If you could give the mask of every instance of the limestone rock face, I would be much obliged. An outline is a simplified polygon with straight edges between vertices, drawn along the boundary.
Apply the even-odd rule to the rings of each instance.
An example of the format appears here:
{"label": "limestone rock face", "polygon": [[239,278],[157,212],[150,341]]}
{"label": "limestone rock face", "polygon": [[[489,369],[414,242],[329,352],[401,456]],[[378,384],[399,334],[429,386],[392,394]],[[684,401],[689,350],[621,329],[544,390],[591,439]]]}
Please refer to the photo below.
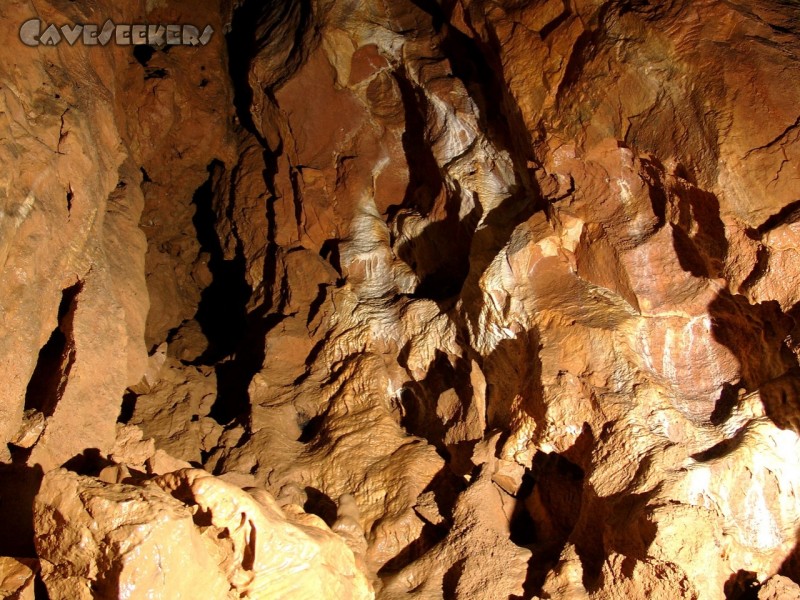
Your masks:
{"label": "limestone rock face", "polygon": [[[113,441],[120,394],[140,378],[146,356],[142,338],[149,303],[143,270],[146,241],[138,225],[143,203],[135,169],[124,150],[105,71],[114,69],[114,53],[96,53],[94,69],[83,68],[90,60],[88,48],[71,47],[66,56],[21,50],[17,28],[31,16],[32,6],[27,2],[9,2],[2,6],[3,39],[14,42],[0,74],[5,136],[0,143],[3,163],[9,165],[3,180],[0,261],[2,267],[0,365],[5,381],[0,397],[2,439],[10,441],[22,425],[23,409],[36,409],[49,419],[31,459],[52,468],[90,447],[108,449]],[[53,6],[42,7],[41,18],[59,20],[65,16]],[[88,398],[93,409],[84,409]]]}
{"label": "limestone rock face", "polygon": [[14,47],[0,67],[1,155],[8,166],[0,196],[0,410],[1,462],[10,462],[0,495],[18,498],[0,511],[21,538],[0,545],[2,585],[21,597],[43,584],[52,598],[262,598],[494,599],[503,598],[796,598],[800,572],[800,199],[800,7],[793,1],[468,0],[126,1],[71,2],[14,0],[0,7],[0,27],[11,41],[32,13],[49,22],[208,23],[216,34],[203,46]]}
{"label": "limestone rock face", "polygon": [[34,600],[34,579],[35,571],[38,570],[38,565],[33,560],[20,560],[4,557],[0,559],[0,570],[3,578],[0,584],[0,593],[5,598],[16,600]]}
{"label": "limestone rock face", "polygon": [[304,598],[333,597],[360,600],[375,597],[365,576],[356,568],[354,556],[346,544],[319,520],[300,512],[285,515],[270,496],[262,491],[255,497],[200,470],[183,470],[148,481],[146,485],[110,484],[57,469],[46,476],[36,500],[34,524],[36,544],[49,597],[54,600],[85,598],[195,598],[200,594],[209,598]]}

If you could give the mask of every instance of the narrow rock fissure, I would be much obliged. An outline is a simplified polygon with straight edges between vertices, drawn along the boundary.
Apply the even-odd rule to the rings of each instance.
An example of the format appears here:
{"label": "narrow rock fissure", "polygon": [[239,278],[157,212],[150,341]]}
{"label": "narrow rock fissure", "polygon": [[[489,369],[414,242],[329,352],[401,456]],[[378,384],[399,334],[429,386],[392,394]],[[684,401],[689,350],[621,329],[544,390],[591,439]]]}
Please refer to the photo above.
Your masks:
{"label": "narrow rock fissure", "polygon": [[52,415],[67,385],[71,369],[75,359],[75,346],[73,338],[72,320],[77,300],[84,284],[79,282],[63,291],[57,315],[58,323],[47,342],[40,350],[36,366],[27,387],[25,398],[25,410],[41,411],[47,417]]}
{"label": "narrow rock fissure", "polygon": [[245,260],[239,251],[233,259],[226,259],[215,226],[221,218],[214,206],[215,202],[213,183],[216,175],[224,169],[216,162],[209,166],[209,179],[197,190],[192,201],[196,210],[193,220],[201,250],[209,254],[208,265],[212,278],[211,284],[201,292],[201,298],[195,318],[209,343],[208,349],[199,356],[195,363],[212,365],[235,352],[245,333],[247,325],[247,305],[252,291],[245,278]]}

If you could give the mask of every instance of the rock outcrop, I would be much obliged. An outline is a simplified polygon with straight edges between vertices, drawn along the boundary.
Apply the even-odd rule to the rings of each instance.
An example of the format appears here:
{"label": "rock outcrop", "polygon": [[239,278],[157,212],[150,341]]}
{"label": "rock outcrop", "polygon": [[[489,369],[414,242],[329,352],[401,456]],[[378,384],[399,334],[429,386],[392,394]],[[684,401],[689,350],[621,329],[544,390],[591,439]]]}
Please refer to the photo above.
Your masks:
{"label": "rock outcrop", "polygon": [[215,34],[203,46],[15,46],[0,69],[1,155],[8,166],[0,199],[0,369],[7,377],[0,397],[3,485],[21,500],[0,513],[20,534],[0,550],[3,588],[22,599],[45,587],[50,598],[196,597],[221,598],[694,598],[799,598],[800,456],[800,199],[800,9],[794,2],[487,0],[208,2],[15,0],[0,7],[0,25],[10,41],[30,16],[57,24],[92,21],[210,24]]}

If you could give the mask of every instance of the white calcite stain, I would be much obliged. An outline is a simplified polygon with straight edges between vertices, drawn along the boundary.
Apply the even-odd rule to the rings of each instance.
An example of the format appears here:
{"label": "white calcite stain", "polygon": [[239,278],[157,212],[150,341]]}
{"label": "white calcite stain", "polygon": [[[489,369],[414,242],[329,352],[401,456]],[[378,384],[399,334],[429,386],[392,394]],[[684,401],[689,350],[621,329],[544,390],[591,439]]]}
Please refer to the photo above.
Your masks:
{"label": "white calcite stain", "polygon": [[759,550],[770,550],[780,545],[782,541],[780,531],[762,491],[763,482],[754,482],[748,487],[743,504],[744,510],[743,518],[739,520],[740,526],[745,534],[745,539],[747,544]]}

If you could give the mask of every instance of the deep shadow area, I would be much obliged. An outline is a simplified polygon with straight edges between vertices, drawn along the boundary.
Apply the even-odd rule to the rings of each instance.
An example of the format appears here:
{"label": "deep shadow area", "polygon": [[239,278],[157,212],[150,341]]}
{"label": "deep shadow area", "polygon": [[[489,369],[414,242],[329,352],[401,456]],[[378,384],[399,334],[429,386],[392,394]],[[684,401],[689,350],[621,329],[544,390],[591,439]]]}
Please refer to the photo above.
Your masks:
{"label": "deep shadow area", "polygon": [[758,600],[758,591],[759,589],[758,574],[754,572],[743,570],[739,570],[738,572],[730,576],[724,587],[726,599],[731,600]]}
{"label": "deep shadow area", "polygon": [[[452,519],[453,510],[458,496],[467,486],[464,478],[454,474],[446,464],[434,477],[421,494],[433,493],[436,508],[444,520],[436,526],[423,518],[424,524],[419,536],[410,543],[393,558],[381,567],[378,576],[384,577],[397,573],[433,548],[447,536]],[[455,570],[452,574],[454,587],[461,573]]]}
{"label": "deep shadow area", "polygon": [[458,583],[465,571],[467,559],[463,558],[454,563],[447,571],[444,575],[442,586],[443,598],[456,598],[456,594]]}
{"label": "deep shadow area", "polygon": [[[390,207],[388,213],[393,234],[403,233],[408,218],[413,215],[431,219],[431,223],[416,237],[397,243],[392,239],[392,245],[397,257],[404,261],[419,278],[420,282],[413,293],[415,297],[442,300],[458,295],[469,271],[469,251],[473,233],[480,217],[480,203],[474,198],[475,208],[461,220],[459,216],[463,191],[456,181],[452,186],[446,185],[427,138],[426,115],[429,109],[425,94],[411,82],[405,73],[398,71],[395,75],[403,102],[406,126],[402,141],[409,170],[409,182],[401,207]],[[444,205],[444,216],[432,214],[437,202]]]}
{"label": "deep shadow area", "polygon": [[532,552],[524,588],[526,598],[539,594],[549,571],[556,565],[562,552],[574,530],[581,514],[583,500],[584,472],[580,467],[558,453],[537,452],[530,469],[523,478],[522,484],[516,496],[517,500],[511,523],[511,540],[518,545],[528,547]]}
{"label": "deep shadow area", "polygon": [[[439,33],[440,49],[448,60],[454,76],[460,80],[477,106],[478,127],[498,149],[507,150],[513,162],[515,181],[509,196],[487,215],[480,230],[475,229],[482,215],[478,209],[460,226],[468,228],[465,234],[455,229],[456,249],[463,244],[466,250],[459,261],[460,267],[467,266],[467,273],[459,272],[452,282],[441,283],[441,275],[446,270],[436,271],[419,294],[443,302],[460,292],[464,295],[477,292],[480,278],[492,259],[507,242],[515,228],[546,206],[536,182],[531,176],[529,165],[535,158],[521,111],[502,80],[502,64],[496,50],[499,46],[496,39],[494,46],[473,39],[455,27],[447,25],[452,7],[432,0],[411,0],[417,7],[431,15],[434,27]],[[434,223],[430,232],[426,231],[422,234],[431,240],[445,234],[442,226]],[[414,98],[407,89],[403,96],[406,105]],[[427,160],[419,172],[423,173],[431,170]],[[461,203],[460,193],[455,193],[454,202]],[[406,118],[419,118],[407,110]],[[469,248],[481,248],[481,253],[471,252]],[[474,321],[476,315],[471,313],[469,318]],[[415,105],[421,106],[418,96]],[[420,151],[418,147],[413,149],[416,154]],[[418,109],[417,114],[425,114]]]}
{"label": "deep shadow area", "polygon": [[455,419],[463,418],[464,412],[472,400],[473,390],[470,381],[470,363],[463,358],[451,357],[438,349],[424,381],[410,380],[403,385],[400,395],[400,403],[403,409],[403,416],[400,425],[411,434],[424,438],[435,447],[440,455],[450,462],[453,457],[444,440],[448,423],[443,421],[437,410],[442,394],[450,391],[458,405],[455,408]]}
{"label": "deep shadow area", "polygon": [[268,332],[284,319],[281,314],[272,314],[264,318],[258,312],[248,316],[245,331],[233,358],[218,363],[215,367],[217,378],[217,397],[209,416],[221,424],[225,425],[248,412],[250,405],[248,388],[255,374],[263,367],[265,356],[264,340]]}
{"label": "deep shadow area", "polygon": [[744,296],[731,294],[728,290],[722,290],[708,308],[708,312],[711,318],[713,336],[716,341],[729,349],[739,362],[741,374],[740,384],[747,393],[759,388],[763,384],[784,374],[798,363],[785,342],[794,325],[792,318],[784,314],[776,300],[751,305]]}
{"label": "deep shadow area", "polygon": [[765,383],[759,389],[760,397],[767,415],[779,428],[792,430],[800,435],[800,367],[794,367],[781,376]]}
{"label": "deep shadow area", "polygon": [[678,202],[678,221],[672,226],[674,247],[682,269],[697,277],[721,277],[729,247],[722,218],[719,200],[714,194],[689,185],[673,187],[672,191]]}
{"label": "deep shadow area", "polygon": [[195,317],[209,343],[209,349],[198,359],[197,363],[211,365],[232,354],[243,336],[247,323],[247,303],[252,292],[245,278],[245,259],[240,251],[233,260],[226,260],[215,226],[220,219],[215,207],[215,196],[212,183],[217,170],[224,171],[220,163],[215,161],[209,168],[210,177],[195,193],[193,200],[196,210],[193,220],[201,250],[211,255],[208,265],[213,278],[211,285],[202,292],[199,306]]}
{"label": "deep shadow area", "polygon": [[[304,40],[314,27],[311,0],[300,0],[296,2],[245,0],[235,10],[230,31],[226,36],[229,60],[229,70],[234,90],[234,103],[239,124],[256,139],[262,148],[264,188],[268,195],[264,208],[268,228],[266,232],[266,254],[263,271],[264,303],[248,315],[245,309],[236,309],[235,323],[238,333],[229,337],[225,345],[227,359],[216,364],[218,394],[210,416],[222,424],[227,424],[246,413],[249,408],[248,387],[254,376],[262,367],[265,356],[264,340],[268,332],[283,320],[280,306],[273,306],[273,292],[280,283],[277,266],[276,219],[275,202],[279,199],[274,186],[274,177],[278,170],[277,158],[283,151],[282,141],[272,148],[258,130],[250,112],[255,94],[263,94],[265,102],[273,102],[272,89],[292,75],[303,63],[309,50]],[[253,90],[250,83],[250,72],[253,61],[257,56],[263,64],[274,66],[267,81],[261,81],[262,89]],[[231,208],[236,205],[236,187],[237,165],[231,174],[226,207],[228,219],[232,221]],[[240,247],[231,267],[233,281],[244,281],[244,264]],[[240,301],[244,298],[244,289],[239,287]],[[225,294],[222,285],[218,292]]]}
{"label": "deep shadow area", "polygon": [[795,582],[800,584],[800,528],[796,532],[795,537],[798,542],[795,546],[791,554],[784,560],[779,571],[779,574],[789,578]]}
{"label": "deep shadow area", "polygon": [[427,216],[432,208],[436,199],[443,190],[444,183],[441,171],[426,137],[428,105],[424,93],[413,85],[405,72],[397,71],[394,76],[400,92],[404,110],[405,130],[402,136],[402,143],[409,170],[409,181],[401,207],[416,209],[422,216]]}
{"label": "deep shadow area", "polygon": [[[307,49],[302,42],[311,24],[312,9],[310,0],[299,0],[288,2],[281,0],[244,0],[235,10],[231,24],[231,31],[226,36],[229,59],[229,71],[235,91],[234,103],[238,119],[242,126],[257,137],[264,147],[268,146],[254,124],[250,110],[253,104],[254,93],[268,93],[272,87],[286,80],[304,61]],[[252,90],[249,78],[252,62],[256,56],[274,66],[271,76],[273,80],[261,82],[265,89]]]}
{"label": "deep shadow area", "polygon": [[20,464],[0,464],[0,520],[3,524],[3,534],[0,538],[0,556],[6,556],[22,558],[32,558],[36,556],[33,538],[33,508],[34,498],[40,488],[43,472],[40,466],[31,467]]}
{"label": "deep shadow area", "polygon": [[[496,429],[506,432],[510,431],[510,426],[515,410],[521,410],[537,423],[545,423],[546,409],[544,402],[544,390],[541,379],[542,366],[539,354],[541,347],[538,330],[531,330],[518,334],[515,338],[501,340],[490,354],[484,358],[481,365],[486,381],[487,426],[489,430]],[[498,443],[498,447],[502,447],[509,435],[505,432]]]}
{"label": "deep shadow area", "polygon": [[307,512],[315,515],[321,518],[328,526],[332,526],[336,520],[338,509],[337,504],[327,495],[321,491],[313,487],[307,486],[305,490],[307,496],[307,500],[303,508]]}
{"label": "deep shadow area", "polygon": [[65,389],[75,357],[73,334],[73,319],[78,296],[84,284],[79,282],[63,291],[57,315],[58,323],[47,343],[41,348],[35,369],[27,386],[24,409],[41,411],[47,417],[52,415]]}
{"label": "deep shadow area", "polygon": [[127,390],[123,395],[120,413],[118,417],[117,422],[121,424],[128,424],[134,415],[136,402],[137,398],[137,394],[131,390]]}
{"label": "deep shadow area", "polygon": [[419,536],[404,548],[396,555],[382,566],[378,572],[378,577],[385,577],[390,574],[398,572],[422,556],[447,536],[447,527],[439,527],[425,522]]}
{"label": "deep shadow area", "polygon": [[113,465],[113,461],[108,458],[96,448],[90,448],[75,456],[65,462],[62,467],[79,475],[96,477],[105,467]]}

